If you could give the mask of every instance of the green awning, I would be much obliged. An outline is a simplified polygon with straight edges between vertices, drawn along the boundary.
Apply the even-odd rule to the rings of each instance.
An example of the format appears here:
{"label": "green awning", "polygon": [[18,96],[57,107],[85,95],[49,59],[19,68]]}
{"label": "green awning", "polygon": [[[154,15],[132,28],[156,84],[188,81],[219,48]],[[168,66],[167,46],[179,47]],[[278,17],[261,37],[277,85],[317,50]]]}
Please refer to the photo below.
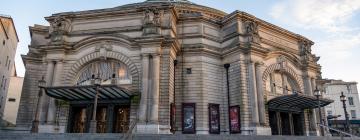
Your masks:
{"label": "green awning", "polygon": [[[48,96],[58,99],[60,99],[68,101],[85,101],[94,100],[96,93],[96,86],[94,85],[88,85],[84,86],[69,86],[49,87],[45,87],[45,91]],[[121,87],[117,85],[102,85],[100,86],[99,87],[99,95],[98,99],[101,100],[113,100],[126,99],[130,99],[132,95],[133,96],[137,95],[137,93],[131,91],[125,88]]]}
{"label": "green awning", "polygon": [[289,94],[276,97],[268,101],[268,107],[270,110],[287,111],[301,112],[302,111],[305,109],[311,109],[318,108],[319,103],[320,103],[320,107],[323,107],[333,102],[334,101],[329,99],[323,98],[319,98],[319,102],[315,96],[306,95],[302,94],[295,93],[293,94]]}

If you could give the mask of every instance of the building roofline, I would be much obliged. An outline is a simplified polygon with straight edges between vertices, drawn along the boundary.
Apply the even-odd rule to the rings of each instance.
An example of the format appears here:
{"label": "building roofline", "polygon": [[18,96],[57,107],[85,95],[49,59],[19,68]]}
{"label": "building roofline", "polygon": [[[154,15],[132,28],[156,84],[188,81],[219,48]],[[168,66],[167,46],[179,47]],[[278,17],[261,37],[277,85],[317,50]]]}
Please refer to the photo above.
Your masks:
{"label": "building roofline", "polygon": [[[18,43],[19,41],[19,40],[16,28],[15,29],[15,25],[11,16],[2,14],[0,14],[0,19],[2,18],[6,18],[10,20],[13,26],[13,30],[14,29],[17,41]],[[0,20],[2,26],[3,26],[2,20]],[[6,32],[5,28],[4,31]]]}

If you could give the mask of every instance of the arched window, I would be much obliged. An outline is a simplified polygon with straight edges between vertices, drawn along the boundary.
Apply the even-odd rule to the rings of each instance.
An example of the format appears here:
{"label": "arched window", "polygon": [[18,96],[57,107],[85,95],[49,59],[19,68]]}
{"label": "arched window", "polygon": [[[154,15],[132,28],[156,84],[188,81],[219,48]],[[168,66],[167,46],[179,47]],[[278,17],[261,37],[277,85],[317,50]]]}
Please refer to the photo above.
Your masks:
{"label": "arched window", "polygon": [[270,74],[266,81],[266,91],[268,94],[269,95],[276,96],[286,94],[291,94],[294,92],[299,92],[300,90],[299,86],[292,76],[288,74],[285,72],[277,71],[275,71]]}
{"label": "arched window", "polygon": [[[114,60],[97,60],[85,66],[80,72],[79,77],[77,81],[77,85],[89,85],[93,84],[91,82],[93,78],[100,78],[102,82],[100,83],[102,84],[131,84],[132,79],[127,67],[124,63]],[[112,83],[112,81],[115,81],[115,83]]]}

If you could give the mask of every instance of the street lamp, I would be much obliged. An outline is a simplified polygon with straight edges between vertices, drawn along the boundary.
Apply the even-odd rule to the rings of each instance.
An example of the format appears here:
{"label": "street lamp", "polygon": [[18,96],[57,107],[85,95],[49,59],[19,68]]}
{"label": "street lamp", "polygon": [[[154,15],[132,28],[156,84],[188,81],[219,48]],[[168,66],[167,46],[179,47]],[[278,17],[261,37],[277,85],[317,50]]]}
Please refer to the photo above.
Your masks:
{"label": "street lamp", "polygon": [[38,85],[39,89],[38,98],[36,109],[35,116],[32,124],[31,133],[38,133],[39,120],[40,115],[39,112],[40,114],[41,103],[42,93],[43,95],[42,91],[46,84],[46,80],[45,82],[44,77],[42,77],[42,79],[38,81]]}
{"label": "street lamp", "polygon": [[[319,120],[320,120],[319,124],[322,124],[322,118],[320,104],[320,98],[321,94],[320,89],[319,91],[316,85],[316,89],[314,91],[314,95],[316,96],[318,103],[319,116]],[[320,132],[322,137],[324,135],[322,130],[323,130],[321,126],[320,127]]]}
{"label": "street lamp", "polygon": [[341,94],[340,99],[343,103],[344,112],[346,121],[345,131],[350,131],[349,126],[349,118],[346,108],[346,102],[345,104],[346,100],[346,97],[343,93],[342,91]]}
{"label": "street lamp", "polygon": [[94,73],[92,76],[92,85],[93,83],[96,87],[96,93],[94,101],[94,106],[93,110],[92,119],[90,122],[90,126],[89,131],[91,133],[96,133],[97,127],[96,113],[97,111],[97,105],[99,93],[99,88],[101,84],[101,80],[99,75],[99,73],[97,78],[96,79]]}

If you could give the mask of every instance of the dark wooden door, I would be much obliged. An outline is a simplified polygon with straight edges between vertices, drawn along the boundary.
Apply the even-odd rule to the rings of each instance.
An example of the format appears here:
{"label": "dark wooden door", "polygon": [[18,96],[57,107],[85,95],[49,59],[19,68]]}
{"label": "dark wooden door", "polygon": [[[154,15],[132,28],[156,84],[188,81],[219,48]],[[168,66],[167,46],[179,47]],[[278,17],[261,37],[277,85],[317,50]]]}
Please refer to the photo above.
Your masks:
{"label": "dark wooden door", "polygon": [[303,135],[303,123],[302,119],[301,114],[292,114],[293,118],[294,132],[295,135]]}
{"label": "dark wooden door", "polygon": [[272,133],[272,135],[279,135],[278,128],[276,113],[275,111],[269,111],[269,121]]}
{"label": "dark wooden door", "polygon": [[130,106],[116,106],[114,110],[114,127],[113,132],[116,133],[124,133],[129,130],[130,116]]}
{"label": "dark wooden door", "polygon": [[72,118],[71,122],[71,126],[72,126],[70,130],[71,133],[85,133],[86,129],[86,124],[88,117],[87,119],[86,107],[73,107],[72,109],[72,113],[70,114],[72,114],[71,118]]}
{"label": "dark wooden door", "polygon": [[284,112],[280,113],[281,119],[282,135],[291,135],[291,129],[290,124],[289,113],[282,113]]}

